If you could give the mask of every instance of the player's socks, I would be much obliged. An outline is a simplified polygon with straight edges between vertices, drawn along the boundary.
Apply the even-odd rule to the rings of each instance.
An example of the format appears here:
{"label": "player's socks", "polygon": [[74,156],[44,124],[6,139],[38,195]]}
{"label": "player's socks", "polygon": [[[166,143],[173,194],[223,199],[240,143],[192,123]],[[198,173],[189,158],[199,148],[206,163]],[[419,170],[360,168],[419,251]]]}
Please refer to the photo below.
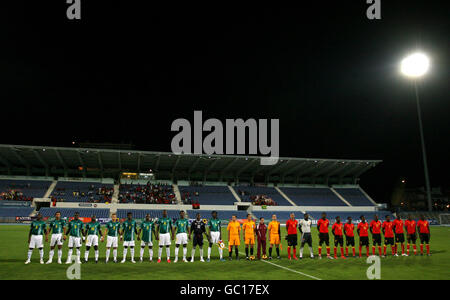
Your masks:
{"label": "player's socks", "polygon": [[382,256],[382,250],[381,246],[378,246],[379,254],[379,256]]}
{"label": "player's socks", "polygon": [[210,259],[211,251],[211,247],[208,247],[207,254],[207,258]]}
{"label": "player's socks", "polygon": [[32,254],[32,250],[28,250],[27,255],[27,261],[30,261],[31,259]]}
{"label": "player's socks", "polygon": [[219,248],[219,251],[220,259],[223,259],[223,249]]}
{"label": "player's socks", "polygon": [[152,262],[153,256],[153,249],[149,249],[150,262],[151,260]]}
{"label": "player's socks", "polygon": [[408,242],[407,247],[407,255],[409,255],[410,251],[410,245]]}
{"label": "player's socks", "polygon": [[109,260],[110,254],[110,249],[107,249],[106,252],[106,262],[110,261]]}
{"label": "player's socks", "polygon": [[269,248],[269,257],[272,257],[272,248]]}
{"label": "player's socks", "polygon": [[359,257],[362,257],[362,248],[363,247],[359,246]]}
{"label": "player's socks", "polygon": [[345,255],[348,256],[348,247],[345,247]]}
{"label": "player's socks", "polygon": [[62,257],[62,249],[58,249],[58,262],[61,261]]}
{"label": "player's socks", "polygon": [[396,249],[395,246],[391,246],[392,255],[395,255],[396,254],[396,250],[395,252]]}
{"label": "player's socks", "polygon": [[402,255],[406,254],[405,253],[405,249],[404,244],[401,244],[402,251]]}
{"label": "player's socks", "polygon": [[85,261],[89,261],[88,260],[89,253],[87,249],[85,252],[85,253],[84,257]]}
{"label": "player's socks", "polygon": [[370,255],[370,253],[369,246],[366,246],[366,256],[369,257]]}
{"label": "player's socks", "polygon": [[230,250],[229,253],[229,257],[231,260],[232,256],[232,250]]}
{"label": "player's socks", "polygon": [[430,245],[428,244],[426,244],[426,249],[428,256],[430,253]]}
{"label": "player's socks", "polygon": [[[248,259],[249,255],[249,250],[247,246],[245,249],[246,256]],[[289,252],[289,247],[288,250]]]}
{"label": "player's socks", "polygon": [[123,252],[123,260],[121,261],[125,261],[127,256],[127,253],[128,249],[124,247]]}
{"label": "player's socks", "polygon": [[142,248],[141,246],[140,251],[140,260],[144,260],[143,259],[145,248]]}
{"label": "player's socks", "polygon": [[236,259],[239,259],[239,251],[237,246],[235,246],[235,251]]}
{"label": "player's socks", "polygon": [[200,261],[204,261],[203,258],[203,250],[204,249],[200,248]]}
{"label": "player's socks", "polygon": [[341,247],[341,256],[344,257],[344,249],[345,248]]}
{"label": "player's socks", "polygon": [[[296,258],[297,257],[296,253],[296,249],[294,246],[293,251],[293,257]],[[252,250],[253,250],[253,249],[252,248]],[[252,254],[253,254],[253,253],[252,252]]]}
{"label": "player's socks", "polygon": [[175,261],[179,260],[178,259],[179,247],[176,247],[175,250]]}
{"label": "player's socks", "polygon": [[170,260],[170,248],[168,247],[166,247],[166,257],[169,262]]}
{"label": "player's socks", "polygon": [[51,263],[53,259],[54,254],[54,250],[50,250],[49,253],[49,259],[47,263]]}
{"label": "player's socks", "polygon": [[333,251],[334,254],[334,257],[337,258],[337,247],[334,247],[333,249],[334,253]]}
{"label": "player's socks", "polygon": [[80,260],[81,252],[78,248],[76,251],[77,259],[77,263],[78,263],[82,262]]}
{"label": "player's socks", "polygon": [[71,249],[68,250],[68,255],[67,262],[71,263],[72,261],[72,256],[73,250]]}
{"label": "player's socks", "polygon": [[280,254],[280,249],[278,248],[276,248],[277,255],[279,258]]}
{"label": "player's socks", "polygon": [[420,253],[423,254],[423,244],[420,244]]}
{"label": "player's socks", "polygon": [[291,257],[291,251],[290,246],[287,247],[288,259],[292,258]]}
{"label": "player's socks", "polygon": [[302,258],[303,256],[303,247],[300,248],[300,253],[299,257]]}
{"label": "player's socks", "polygon": [[183,259],[185,259],[187,254],[187,247],[183,247]]}
{"label": "player's socks", "polygon": [[191,262],[195,261],[194,260],[195,253],[195,249],[194,247],[191,251]]}
{"label": "player's socks", "polygon": [[99,250],[95,250],[95,254],[94,252],[95,257],[95,261],[98,261],[99,255]]}
{"label": "player's socks", "polygon": [[375,246],[372,246],[372,255],[375,255]]}
{"label": "player's socks", "polygon": [[383,255],[386,256],[386,252],[387,246],[384,246],[383,249]]}
{"label": "player's socks", "polygon": [[159,247],[158,252],[158,258],[160,261],[162,254],[162,247]]}
{"label": "player's socks", "polygon": [[330,256],[330,248],[328,245],[326,248],[327,252],[327,256]]}
{"label": "player's socks", "polygon": [[418,254],[417,253],[417,246],[415,244],[413,245],[414,255]]}
{"label": "player's socks", "polygon": [[352,247],[352,252],[353,256],[356,256],[356,251],[355,247]]}
{"label": "player's socks", "polygon": [[116,261],[117,261],[117,252],[118,254],[117,249],[113,249],[113,260]]}
{"label": "player's socks", "polygon": [[134,261],[134,256],[135,252],[134,247],[130,249],[131,259],[131,261]]}

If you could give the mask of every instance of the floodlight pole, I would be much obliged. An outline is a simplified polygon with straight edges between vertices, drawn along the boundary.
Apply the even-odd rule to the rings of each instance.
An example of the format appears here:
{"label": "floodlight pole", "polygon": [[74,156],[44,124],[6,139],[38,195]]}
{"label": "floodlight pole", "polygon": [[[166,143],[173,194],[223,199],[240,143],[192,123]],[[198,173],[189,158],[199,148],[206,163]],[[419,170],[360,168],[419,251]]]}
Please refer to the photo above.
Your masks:
{"label": "floodlight pole", "polygon": [[416,99],[418,116],[420,132],[421,140],[422,152],[423,156],[424,168],[425,177],[426,189],[428,206],[428,210],[432,212],[432,208],[431,193],[430,184],[428,170],[426,153],[424,137],[420,105],[419,96],[418,85],[416,80],[414,80],[414,86]]}

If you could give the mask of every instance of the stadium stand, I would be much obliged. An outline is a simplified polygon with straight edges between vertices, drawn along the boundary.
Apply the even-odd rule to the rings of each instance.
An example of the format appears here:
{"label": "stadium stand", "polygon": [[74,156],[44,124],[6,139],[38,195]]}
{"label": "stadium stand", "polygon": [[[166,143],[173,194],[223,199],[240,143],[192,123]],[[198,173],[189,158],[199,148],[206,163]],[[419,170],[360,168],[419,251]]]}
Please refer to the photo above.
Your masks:
{"label": "stadium stand", "polygon": [[340,199],[328,188],[299,188],[287,187],[283,187],[279,189],[286,194],[296,205],[301,206],[348,206]]}
{"label": "stadium stand", "polygon": [[[117,216],[119,219],[123,219],[127,218],[127,213],[130,212],[133,214],[133,218],[140,219],[141,219],[145,218],[146,214],[150,214],[151,218],[161,218],[163,210],[156,210],[134,209],[129,209],[131,210],[123,209],[118,209],[117,212]],[[179,210],[167,210],[167,216],[170,218],[178,218],[179,216]]]}
{"label": "stadium stand", "polygon": [[337,192],[347,201],[353,206],[374,206],[374,204],[357,188],[335,188],[336,193]]}
{"label": "stadium stand", "polygon": [[[235,186],[233,187],[237,194],[241,197],[242,201],[251,202],[257,205],[261,205],[264,204],[268,205],[287,206],[292,206],[276,189],[272,187],[254,186],[244,186]],[[274,204],[271,204],[269,199],[274,200]],[[257,201],[263,197],[262,201]]]}
{"label": "stadium stand", "polygon": [[28,217],[34,210],[34,208],[30,207],[0,207],[0,217]]}
{"label": "stadium stand", "polygon": [[191,204],[195,202],[199,202],[200,204],[215,205],[233,205],[237,201],[227,186],[179,186],[181,197],[184,204]]}
{"label": "stadium stand", "polygon": [[133,184],[121,184],[119,188],[119,203],[155,204],[176,204],[175,196],[172,185],[168,184],[160,184],[162,183],[154,184],[149,182],[145,185]]}
{"label": "stadium stand", "polygon": [[0,197],[2,200],[31,201],[35,198],[42,198],[52,182],[51,181],[37,180],[18,180],[4,179],[0,179]]}
{"label": "stadium stand", "polygon": [[[277,219],[278,221],[283,222],[284,222],[289,219],[291,211],[275,211],[265,210],[263,211],[253,211],[253,215],[258,219],[262,217],[264,218],[266,223],[270,221],[272,219],[272,215],[276,213]],[[303,218],[303,213],[299,212],[294,212],[295,214],[295,218],[298,219]]]}
{"label": "stadium stand", "polygon": [[[236,214],[237,219],[243,219],[247,218],[247,211],[226,210],[220,210],[216,212],[218,213],[218,218],[223,220],[227,219],[230,220],[234,214],[235,216]],[[203,218],[210,219],[211,217],[212,210],[188,210],[188,214],[189,218],[193,219],[196,218],[197,213],[200,213],[202,220]]]}
{"label": "stadium stand", "polygon": [[92,215],[94,215],[98,218],[109,218],[109,209],[89,208],[52,208],[44,207],[39,210],[43,217],[54,217],[55,213],[59,210],[61,212],[61,216],[62,218],[66,218],[73,217],[75,212],[79,212],[81,218],[82,217],[92,217]]}
{"label": "stadium stand", "polygon": [[52,200],[56,200],[58,202],[84,202],[99,203],[110,202],[114,191],[114,188],[112,184],[105,184],[97,182],[82,182],[62,181],[58,181],[54,190],[51,195]]}

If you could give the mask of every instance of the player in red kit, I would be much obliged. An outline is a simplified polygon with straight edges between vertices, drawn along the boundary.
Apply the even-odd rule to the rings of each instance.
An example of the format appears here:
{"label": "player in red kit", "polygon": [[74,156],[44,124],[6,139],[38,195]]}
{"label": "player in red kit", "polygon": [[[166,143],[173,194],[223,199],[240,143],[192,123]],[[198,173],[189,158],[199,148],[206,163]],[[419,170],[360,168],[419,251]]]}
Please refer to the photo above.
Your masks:
{"label": "player in red kit", "polygon": [[257,252],[257,258],[261,260],[261,253],[262,251],[263,258],[266,258],[266,242],[267,238],[266,236],[267,230],[267,226],[264,222],[264,218],[260,217],[260,221],[256,227],[257,243],[258,243]]}
{"label": "player in red kit", "polygon": [[368,238],[369,225],[366,221],[364,215],[360,216],[361,222],[360,222],[357,227],[357,231],[359,236],[360,243],[359,241],[359,256],[361,259],[362,255],[362,246],[366,246],[366,254],[368,258],[369,256],[369,236]]}
{"label": "player in red kit", "polygon": [[412,219],[412,217],[410,213],[407,220],[405,220],[404,224],[407,234],[407,256],[409,256],[410,250],[410,245],[412,242],[413,246],[414,254],[415,256],[417,253],[416,238],[417,240],[416,230],[417,232],[416,225],[416,221]]}
{"label": "player in red kit", "polygon": [[290,213],[290,218],[286,223],[287,236],[286,237],[288,244],[287,250],[288,254],[288,258],[290,261],[291,257],[291,248],[292,246],[294,260],[297,260],[296,254],[297,240],[297,230],[298,222],[295,218],[295,217],[294,213]]}
{"label": "player in red kit", "polygon": [[344,230],[346,239],[346,255],[348,258],[348,247],[351,246],[352,246],[352,251],[354,259],[356,257],[355,248],[354,229],[355,226],[354,225],[352,222],[352,218],[350,217],[348,217],[347,222],[344,226]]}
{"label": "player in red kit", "polygon": [[404,241],[405,243],[404,232],[404,227],[403,229],[404,224],[403,219],[402,221],[399,215],[397,215],[397,218],[393,221],[395,233],[395,256],[398,256],[398,245],[400,242],[402,251],[402,256],[406,256],[405,252]]}
{"label": "player in red kit", "polygon": [[385,258],[386,254],[387,245],[391,245],[392,255],[394,255],[394,251],[395,247],[394,242],[394,226],[393,222],[390,221],[390,217],[391,216],[387,215],[385,220],[382,225],[382,229],[384,234],[384,245],[383,258],[384,256]]}
{"label": "player in red kit", "polygon": [[325,211],[322,215],[321,219],[318,220],[317,225],[319,233],[319,242],[318,251],[319,259],[321,259],[322,244],[325,243],[326,245],[327,254],[327,258],[331,258],[330,254],[329,239],[329,234],[328,230],[329,224],[329,220],[325,218],[327,217]]}
{"label": "player in red kit", "polygon": [[379,256],[382,256],[381,239],[381,228],[382,224],[377,215],[375,215],[373,220],[371,221],[370,226],[370,230],[372,234],[372,254],[375,255],[375,249],[378,244]]}
{"label": "player in red kit", "polygon": [[340,220],[339,216],[336,217],[336,222],[334,223],[332,227],[332,231],[334,238],[334,258],[337,259],[337,249],[338,245],[340,245],[341,255],[341,259],[345,259],[344,253],[343,242],[343,227],[344,227]]}
{"label": "player in red kit", "polygon": [[424,215],[421,215],[419,221],[417,222],[417,226],[419,233],[420,241],[420,245],[421,255],[423,255],[423,244],[426,243],[426,248],[428,257],[429,256],[431,256],[430,251],[430,244],[429,246],[430,235],[429,222],[425,219]]}

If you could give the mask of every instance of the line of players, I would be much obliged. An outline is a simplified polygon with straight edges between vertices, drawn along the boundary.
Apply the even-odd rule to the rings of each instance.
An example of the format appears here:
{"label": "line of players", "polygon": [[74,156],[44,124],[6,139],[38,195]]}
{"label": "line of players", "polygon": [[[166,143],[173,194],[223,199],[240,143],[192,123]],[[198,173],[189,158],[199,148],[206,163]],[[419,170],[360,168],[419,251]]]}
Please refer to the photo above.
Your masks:
{"label": "line of players", "polygon": [[[141,242],[140,257],[142,262],[146,246],[149,251],[149,261],[153,260],[153,235],[158,242],[158,263],[161,262],[162,250],[166,248],[166,259],[170,264],[170,242],[176,238],[175,257],[174,263],[178,261],[178,256],[181,244],[183,249],[183,261],[187,262],[187,242],[193,238],[190,262],[194,262],[195,249],[198,245],[200,254],[200,261],[204,263],[203,254],[203,234],[209,242],[207,261],[210,261],[211,250],[213,245],[217,243],[221,262],[223,259],[223,245],[221,231],[221,221],[217,216],[217,212],[212,212],[212,217],[206,225],[199,213],[190,226],[184,212],[180,211],[180,218],[174,222],[167,215],[167,211],[163,211],[163,217],[154,222],[148,214],[145,220],[139,225],[132,218],[132,214],[128,212],[126,221],[120,223],[114,213],[103,232],[94,215],[90,223],[84,224],[79,218],[79,214],[75,213],[73,220],[68,223],[61,218],[61,214],[57,212],[54,220],[47,226],[39,213],[36,221],[32,221],[28,241],[29,247],[26,264],[30,263],[33,249],[39,249],[40,263],[43,264],[43,235],[47,243],[51,231],[50,252],[47,264],[52,263],[55,249],[58,246],[58,264],[62,263],[62,248],[64,241],[69,235],[67,264],[72,263],[73,248],[76,249],[76,262],[81,263],[80,257],[82,241],[86,241],[85,262],[88,261],[90,247],[94,247],[95,262],[99,262],[98,244],[106,239],[106,262],[108,262],[113,248],[113,261],[117,263],[117,252],[119,236],[124,245],[122,264],[126,261],[128,249],[130,250],[131,262],[135,263],[134,256],[135,238]],[[392,250],[392,255],[398,256],[397,252],[398,244],[401,244],[403,256],[409,255],[411,243],[416,254],[416,233],[419,232],[421,251],[423,256],[423,244],[426,244],[427,255],[430,255],[429,243],[430,237],[429,225],[422,215],[417,224],[410,216],[404,221],[398,218],[391,223],[389,215],[382,224],[377,215],[369,225],[363,215],[357,227],[357,231],[359,238],[359,257],[362,257],[362,247],[366,246],[366,255],[369,256],[369,230],[372,235],[372,256],[377,246],[381,257],[386,256],[386,249],[389,244]],[[245,244],[246,260],[255,259],[253,255],[255,239],[258,243],[257,259],[266,258],[266,248],[267,234],[269,238],[269,259],[272,259],[272,250],[275,245],[278,259],[280,258],[281,232],[280,224],[274,214],[270,223],[266,225],[262,217],[256,225],[249,213],[247,220],[241,225],[234,215],[227,228],[229,257],[231,261],[233,246],[238,260],[242,228]],[[297,241],[297,227],[301,234],[301,244],[299,258],[303,258],[303,251],[304,245],[308,244],[311,258],[313,257],[311,229],[312,221],[306,213],[299,223],[292,212],[286,225],[288,248],[288,259],[297,259],[296,251]],[[354,225],[350,216],[344,225],[338,216],[331,229],[334,239],[334,258],[338,258],[337,247],[340,246],[342,258],[348,257],[348,247],[352,247],[353,257],[356,257],[355,244]],[[317,223],[319,234],[318,256],[322,257],[322,244],[326,245],[327,258],[331,258],[329,243],[329,221],[324,213]],[[403,226],[407,233],[407,252],[405,254]],[[381,230],[384,235],[384,253],[381,249]],[[346,239],[345,256],[344,255],[344,234]],[[293,252],[291,257],[291,248]]]}

